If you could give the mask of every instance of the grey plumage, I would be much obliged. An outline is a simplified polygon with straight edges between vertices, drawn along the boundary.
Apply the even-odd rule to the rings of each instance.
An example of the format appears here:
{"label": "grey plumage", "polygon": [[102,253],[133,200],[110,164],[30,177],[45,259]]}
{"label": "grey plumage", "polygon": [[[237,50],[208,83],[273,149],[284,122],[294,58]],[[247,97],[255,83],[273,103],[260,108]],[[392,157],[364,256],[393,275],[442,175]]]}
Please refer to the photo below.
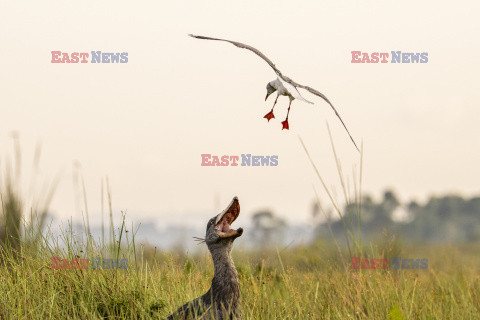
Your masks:
{"label": "grey plumage", "polygon": [[[336,109],[327,97],[319,91],[308,86],[302,85],[294,81],[290,78],[282,74],[281,72],[270,59],[257,49],[249,45],[234,41],[223,39],[209,37],[190,34],[188,36],[199,39],[220,41],[227,42],[231,43],[237,47],[249,50],[253,52],[267,62],[270,66],[275,72],[279,78],[293,86],[295,89],[300,88],[306,90],[312,94],[318,96],[328,103],[333,110],[347,132],[356,149],[359,151],[359,149],[355,141],[349,131],[343,120]],[[288,113],[286,121],[287,125],[283,127],[288,129]],[[293,100],[290,94],[290,104],[292,100]],[[268,121],[271,119],[267,117]],[[273,113],[273,107],[272,110]]]}
{"label": "grey plumage", "polygon": [[175,320],[198,319],[204,320],[211,319],[219,320],[230,319],[241,319],[240,298],[240,285],[238,279],[238,275],[231,254],[234,240],[243,234],[243,229],[232,230],[229,225],[238,217],[240,210],[239,200],[236,196],[224,211],[218,215],[210,219],[207,225],[206,236],[201,240],[206,243],[211,254],[214,266],[214,275],[210,289],[202,296],[189,302],[182,306],[175,312],[166,318],[169,320]]}

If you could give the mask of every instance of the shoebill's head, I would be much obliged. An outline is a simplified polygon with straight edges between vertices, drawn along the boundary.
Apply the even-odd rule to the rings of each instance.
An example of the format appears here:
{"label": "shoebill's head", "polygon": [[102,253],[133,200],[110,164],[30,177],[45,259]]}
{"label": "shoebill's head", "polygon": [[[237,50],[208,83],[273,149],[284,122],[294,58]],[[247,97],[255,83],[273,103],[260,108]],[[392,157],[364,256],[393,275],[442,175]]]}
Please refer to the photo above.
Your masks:
{"label": "shoebill's head", "polygon": [[266,87],[267,91],[266,97],[265,98],[265,102],[269,96],[270,95],[276,91],[277,91],[277,87],[276,82],[278,80],[274,80],[270,82],[269,82]]}
{"label": "shoebill's head", "polygon": [[216,216],[210,219],[207,225],[205,241],[210,250],[215,247],[221,246],[233,243],[235,239],[243,234],[243,228],[239,228],[235,230],[231,228],[231,224],[236,220],[239,215],[240,211],[240,207],[238,198],[234,197],[226,209]]}

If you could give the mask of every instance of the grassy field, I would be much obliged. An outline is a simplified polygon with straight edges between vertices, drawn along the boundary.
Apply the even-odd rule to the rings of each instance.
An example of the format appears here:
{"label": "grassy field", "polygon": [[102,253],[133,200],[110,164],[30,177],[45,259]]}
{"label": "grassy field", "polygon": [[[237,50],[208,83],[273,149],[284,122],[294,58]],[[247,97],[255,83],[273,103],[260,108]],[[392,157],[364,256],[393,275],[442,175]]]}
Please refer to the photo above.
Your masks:
{"label": "grassy field", "polygon": [[[234,258],[239,274],[242,292],[243,314],[245,319],[480,319],[480,262],[478,256],[480,245],[459,246],[410,246],[394,249],[395,255],[410,258],[429,258],[428,270],[352,270],[348,258],[341,259],[338,250],[333,246],[319,243],[312,246],[253,252],[246,251],[241,248],[234,248]],[[17,254],[4,250],[0,270],[0,317],[7,319],[65,319],[69,318],[86,319],[111,318],[124,319],[156,319],[164,317],[184,303],[204,293],[209,287],[213,272],[213,265],[207,252],[186,256],[170,252],[162,252],[149,247],[138,247],[139,252],[127,245],[114,249],[99,248],[90,242],[88,246],[70,243],[69,248],[62,250],[47,245],[35,249],[21,247]],[[102,256],[128,258],[128,269],[85,269],[52,269],[51,256],[57,256],[70,259],[77,255],[83,258]],[[390,256],[388,251],[383,249],[383,255],[364,255],[370,257]],[[366,251],[379,252],[374,245]]]}
{"label": "grassy field", "polygon": [[[394,236],[384,235],[375,242],[365,244],[360,237],[361,225],[352,224],[355,214],[360,222],[361,176],[361,163],[359,180],[353,182],[354,192],[348,192],[339,161],[333,148],[347,208],[354,209],[345,213],[329,191],[305,147],[313,167],[341,220],[345,231],[345,239],[331,239],[302,246],[273,248],[255,251],[234,246],[233,257],[239,274],[244,319],[480,319],[480,244],[456,245],[414,245],[398,241]],[[110,216],[110,227],[105,242],[95,242],[89,235],[88,211],[85,210],[85,230],[79,234],[66,229],[56,238],[45,225],[46,214],[53,191],[42,192],[36,207],[28,207],[14,175],[5,175],[0,184],[1,207],[0,222],[0,319],[156,319],[165,317],[183,304],[208,291],[213,274],[213,265],[205,246],[195,253],[187,256],[184,252],[165,252],[149,246],[135,243],[135,232],[126,232],[125,223],[114,229],[108,179],[106,185]],[[428,259],[428,268],[400,270],[390,269],[370,269],[352,270],[350,257]],[[128,259],[128,269],[86,269],[52,269],[52,257],[70,260],[102,257],[110,259]],[[25,211],[33,215],[25,220]]]}

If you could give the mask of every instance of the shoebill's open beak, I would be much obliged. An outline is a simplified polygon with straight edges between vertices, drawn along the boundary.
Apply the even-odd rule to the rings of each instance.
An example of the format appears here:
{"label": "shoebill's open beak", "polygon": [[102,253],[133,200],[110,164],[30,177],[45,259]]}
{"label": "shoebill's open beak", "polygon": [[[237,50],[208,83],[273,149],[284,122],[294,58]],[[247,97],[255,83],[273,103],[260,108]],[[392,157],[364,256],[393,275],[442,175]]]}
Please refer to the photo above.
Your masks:
{"label": "shoebill's open beak", "polygon": [[215,220],[215,228],[219,237],[223,238],[236,237],[243,235],[243,227],[236,230],[231,229],[231,224],[238,218],[240,211],[239,199],[235,196],[225,210],[218,214]]}

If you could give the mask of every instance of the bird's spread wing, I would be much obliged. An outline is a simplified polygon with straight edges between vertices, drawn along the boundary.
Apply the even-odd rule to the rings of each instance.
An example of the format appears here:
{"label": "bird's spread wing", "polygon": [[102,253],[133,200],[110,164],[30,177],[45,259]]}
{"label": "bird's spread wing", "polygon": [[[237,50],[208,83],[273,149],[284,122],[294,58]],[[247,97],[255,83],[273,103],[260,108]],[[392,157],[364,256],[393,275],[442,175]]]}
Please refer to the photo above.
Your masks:
{"label": "bird's spread wing", "polygon": [[341,122],[348,134],[351,140],[355,146],[358,151],[359,151],[359,149],[357,145],[345,124],[341,117],[336,109],[326,96],[320,92],[308,86],[305,86],[297,83],[291,79],[285,76],[281,75],[280,76],[281,78],[288,83],[297,88],[301,88],[306,90],[315,95],[319,96],[329,104]]}
{"label": "bird's spread wing", "polygon": [[188,35],[194,38],[208,40],[212,40],[228,42],[240,48],[247,49],[253,52],[267,62],[270,66],[283,81],[293,86],[294,90],[289,90],[292,94],[295,90],[298,93],[298,97],[294,97],[307,102],[312,103],[301,96],[297,89],[297,88],[301,88],[306,90],[313,94],[318,96],[325,100],[331,107],[341,122],[348,134],[351,140],[359,152],[359,149],[357,145],[346,126],[339,114],[333,105],[328,99],[327,97],[318,91],[310,87],[301,85],[297,83],[288,77],[283,75],[276,67],[274,63],[261,52],[257,49],[253,47],[239,42],[223,39],[209,37],[190,34]]}
{"label": "bird's spread wing", "polygon": [[270,66],[275,72],[278,76],[282,76],[280,70],[278,70],[273,62],[261,52],[257,49],[253,47],[239,42],[222,39],[209,37],[190,34],[188,35],[190,36],[199,39],[212,40],[228,42],[240,48],[247,49],[253,52],[267,62]]}

